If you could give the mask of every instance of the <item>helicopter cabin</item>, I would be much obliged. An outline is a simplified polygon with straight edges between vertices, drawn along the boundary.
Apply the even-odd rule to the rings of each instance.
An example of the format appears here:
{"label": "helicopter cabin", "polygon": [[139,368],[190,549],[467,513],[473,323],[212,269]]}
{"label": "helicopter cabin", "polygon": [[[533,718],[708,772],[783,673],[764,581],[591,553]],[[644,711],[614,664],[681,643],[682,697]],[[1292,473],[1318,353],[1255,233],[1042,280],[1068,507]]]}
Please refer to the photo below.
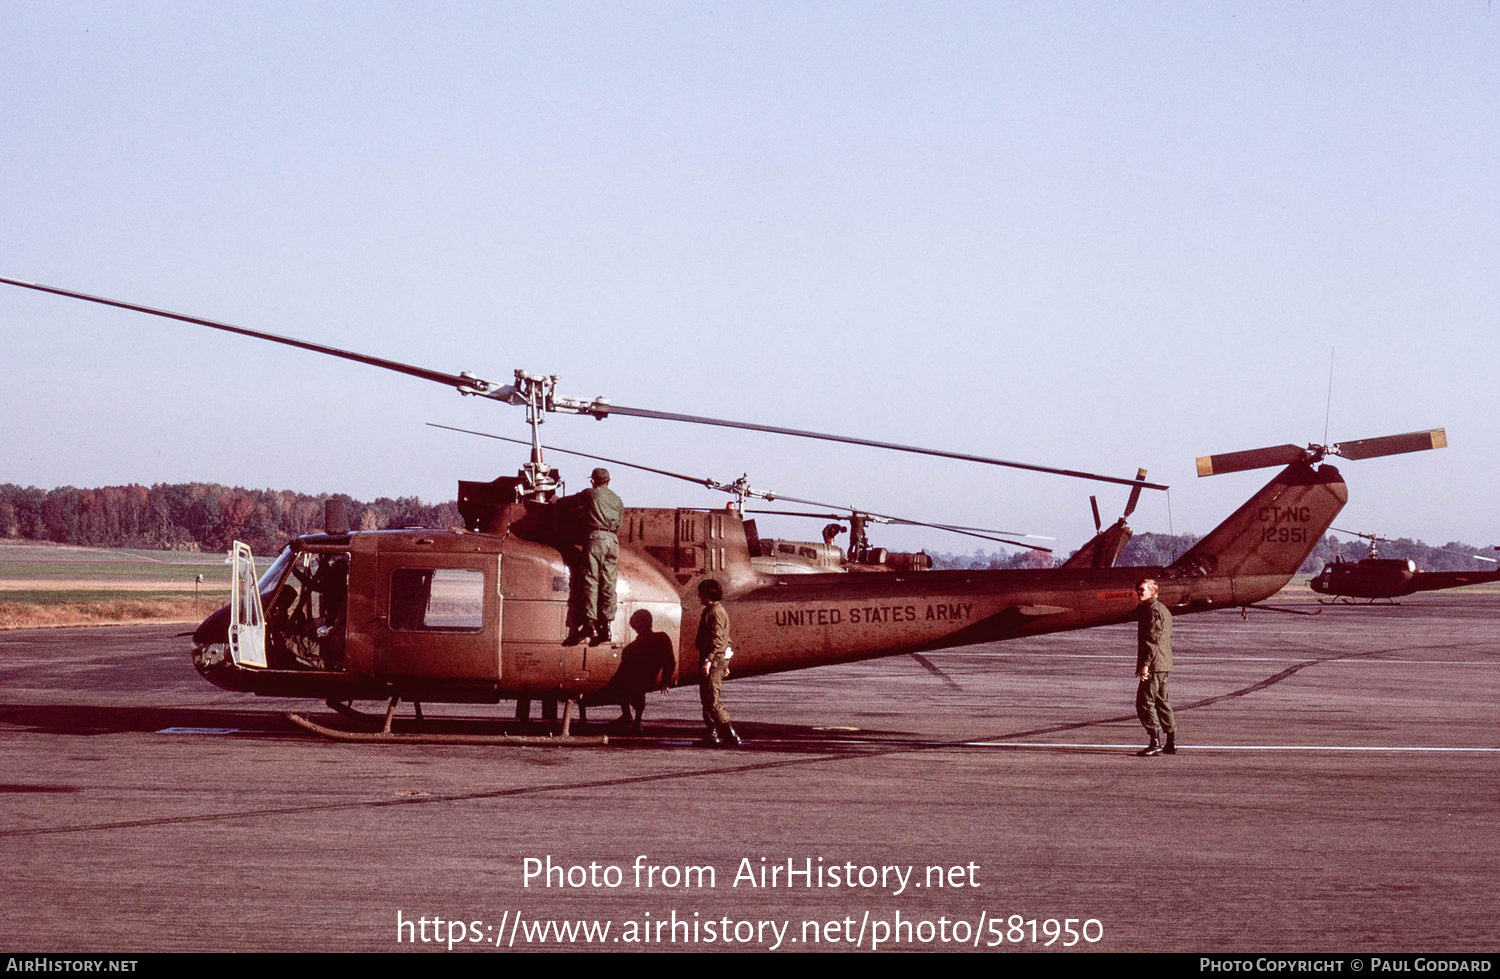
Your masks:
{"label": "helicopter cabin", "polygon": [[194,663],[203,676],[221,687],[270,695],[348,699],[392,696],[437,702],[491,703],[506,697],[577,696],[603,686],[614,676],[633,630],[640,638],[662,636],[676,652],[680,674],[696,671],[696,655],[682,636],[682,586],[707,573],[731,580],[754,577],[739,515],[720,511],[629,509],[622,526],[613,641],[599,646],[560,644],[570,627],[572,576],[561,507],[513,500],[494,516],[501,533],[416,528],[302,536],[289,544],[254,585],[238,588],[233,602],[201,625],[194,635]]}

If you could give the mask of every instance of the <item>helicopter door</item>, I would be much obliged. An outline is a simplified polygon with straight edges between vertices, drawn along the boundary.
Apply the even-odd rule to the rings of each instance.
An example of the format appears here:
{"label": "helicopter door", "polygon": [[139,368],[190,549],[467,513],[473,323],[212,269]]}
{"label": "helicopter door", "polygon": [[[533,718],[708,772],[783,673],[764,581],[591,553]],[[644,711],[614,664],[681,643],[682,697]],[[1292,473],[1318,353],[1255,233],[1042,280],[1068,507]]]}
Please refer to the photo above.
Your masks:
{"label": "helicopter door", "polygon": [[232,568],[232,588],[231,615],[228,640],[233,662],[238,666],[267,667],[264,615],[255,572],[253,556],[248,545],[234,540],[230,557]]}
{"label": "helicopter door", "polygon": [[374,628],[376,676],[384,678],[402,678],[422,681],[499,682],[500,669],[498,561],[495,555],[397,553],[380,555],[381,603],[386,613]]}

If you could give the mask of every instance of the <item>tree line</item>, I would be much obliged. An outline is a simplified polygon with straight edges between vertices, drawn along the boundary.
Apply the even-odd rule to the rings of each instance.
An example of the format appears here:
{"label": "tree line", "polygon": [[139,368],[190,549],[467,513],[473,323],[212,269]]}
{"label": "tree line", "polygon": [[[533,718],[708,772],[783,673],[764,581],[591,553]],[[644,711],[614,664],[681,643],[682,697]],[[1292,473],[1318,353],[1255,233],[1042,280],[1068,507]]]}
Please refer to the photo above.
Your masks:
{"label": "tree line", "polygon": [[428,506],[415,497],[386,498],[364,503],[344,494],[306,494],[285,490],[254,490],[208,483],[142,485],[136,484],[88,489],[66,487],[50,490],[0,483],[0,537],[88,546],[226,552],[234,540],[243,541],[259,552],[275,550],[292,537],[324,530],[324,503],[330,498],[342,500],[352,529],[383,529],[408,526],[446,527],[462,525],[455,501]]}
{"label": "tree line", "polygon": [[[307,494],[286,490],[254,490],[208,483],[133,485],[86,489],[67,487],[49,490],[0,483],[0,537],[88,546],[224,552],[238,539],[260,552],[275,550],[292,537],[323,530],[325,500],[342,499],[351,528],[369,530],[412,526],[441,527],[462,526],[455,500],[428,506],[416,497],[381,498],[365,503],[344,494]],[[1379,544],[1379,556],[1413,560],[1420,570],[1471,570],[1480,564],[1474,554],[1500,555],[1495,549],[1456,542],[1435,546],[1404,538]],[[1199,535],[1142,533],[1129,540],[1116,563],[1121,566],[1164,566],[1172,563],[1198,541]],[[1050,567],[1061,560],[1038,552],[993,553],[977,550],[970,554],[932,554],[938,569],[993,569]],[[1368,543],[1360,539],[1342,540],[1330,535],[1320,540],[1299,571],[1312,574],[1337,557],[1353,562],[1369,555]]]}
{"label": "tree line", "polygon": [[[1491,546],[1476,546],[1456,541],[1434,546],[1407,538],[1379,542],[1378,557],[1411,560],[1422,571],[1473,570],[1485,564],[1474,558],[1477,553],[1500,559],[1500,553]],[[1134,536],[1121,551],[1116,566],[1169,566],[1200,539],[1200,535],[1143,533]],[[1064,558],[1053,559],[1030,552],[994,555],[977,549],[972,555],[934,554],[934,567],[941,569],[991,569],[1022,568],[1059,565]],[[1299,569],[1300,573],[1312,574],[1336,559],[1353,562],[1369,556],[1369,544],[1363,539],[1343,540],[1329,534],[1319,541]]]}

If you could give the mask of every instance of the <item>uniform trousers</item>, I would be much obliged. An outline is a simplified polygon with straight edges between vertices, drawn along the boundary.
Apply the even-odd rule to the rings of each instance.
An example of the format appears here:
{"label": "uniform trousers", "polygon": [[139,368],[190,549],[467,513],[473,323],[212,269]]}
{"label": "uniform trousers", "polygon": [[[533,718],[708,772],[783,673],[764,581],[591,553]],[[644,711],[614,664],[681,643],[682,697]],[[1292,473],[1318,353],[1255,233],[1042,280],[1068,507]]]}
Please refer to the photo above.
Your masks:
{"label": "uniform trousers", "polygon": [[702,674],[700,678],[700,697],[705,725],[711,727],[730,724],[730,716],[721,701],[722,684],[727,673],[727,663],[723,654],[719,652],[701,664]]}
{"label": "uniform trousers", "polygon": [[1136,703],[1137,715],[1151,739],[1158,739],[1162,736],[1173,736],[1175,732],[1175,723],[1167,688],[1169,672],[1151,673],[1145,682],[1139,682]]}

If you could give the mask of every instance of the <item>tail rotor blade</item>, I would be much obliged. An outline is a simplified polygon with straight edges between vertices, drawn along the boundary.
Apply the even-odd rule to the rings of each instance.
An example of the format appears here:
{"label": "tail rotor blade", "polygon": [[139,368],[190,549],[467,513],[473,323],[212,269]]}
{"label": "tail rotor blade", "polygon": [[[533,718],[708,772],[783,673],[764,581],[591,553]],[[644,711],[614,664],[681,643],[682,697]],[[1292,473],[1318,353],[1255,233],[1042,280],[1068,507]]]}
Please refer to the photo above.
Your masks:
{"label": "tail rotor blade", "polygon": [[1137,506],[1147,473],[1146,469],[1140,468],[1137,474],[1137,484],[1132,488],[1123,516],[1127,520]]}
{"label": "tail rotor blade", "polygon": [[1445,428],[1389,436],[1342,442],[1330,448],[1330,452],[1351,460],[1356,460],[1447,447]]}
{"label": "tail rotor blade", "polygon": [[1235,472],[1265,467],[1286,465],[1305,459],[1308,451],[1296,445],[1282,445],[1200,457],[1196,460],[1198,477]]}

